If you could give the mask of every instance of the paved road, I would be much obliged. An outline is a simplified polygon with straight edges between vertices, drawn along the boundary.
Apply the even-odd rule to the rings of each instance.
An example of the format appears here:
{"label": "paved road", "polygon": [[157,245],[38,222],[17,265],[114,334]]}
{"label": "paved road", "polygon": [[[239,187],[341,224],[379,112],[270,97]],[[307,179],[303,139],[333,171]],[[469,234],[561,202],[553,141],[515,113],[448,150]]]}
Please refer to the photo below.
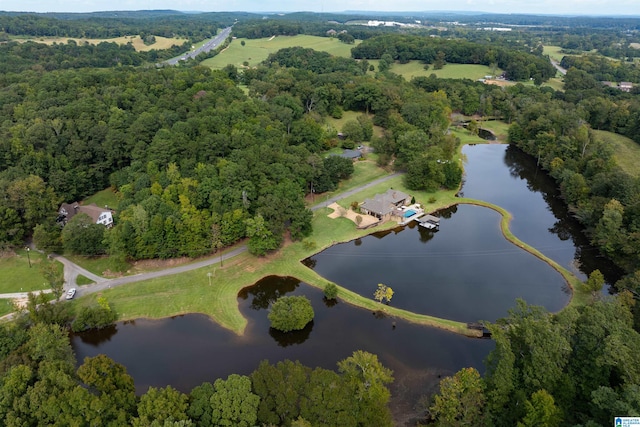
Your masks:
{"label": "paved road", "polygon": [[[236,248],[220,256],[213,256],[207,259],[189,264],[157,271],[128,276],[112,279],[106,279],[94,274],[58,254],[51,257],[64,264],[65,290],[74,287],[78,275],[82,275],[95,281],[95,284],[76,286],[77,291],[75,296],[81,296],[105,290],[113,287],[160,277],[178,274],[204,267],[216,264],[234,257],[246,251],[247,249],[246,245],[241,245]],[[313,211],[323,208],[337,201],[351,196],[359,192],[389,180],[401,174],[399,173],[394,173],[362,185],[343,193],[338,194],[310,208]],[[11,294],[0,294],[0,298],[19,298],[26,297],[28,293],[15,293]]]}
{"label": "paved road", "polygon": [[562,75],[566,75],[567,71],[566,69],[562,68],[558,62],[552,59],[550,59],[550,60],[552,64]]}
{"label": "paved road", "polygon": [[209,40],[202,46],[194,50],[189,51],[177,57],[164,61],[164,64],[172,65],[176,65],[180,61],[188,60],[189,59],[193,59],[201,53],[206,53],[216,48],[225,41],[231,32],[232,27],[227,27],[220,33],[213,38]]}
{"label": "paved road", "polygon": [[351,196],[359,192],[384,182],[401,175],[401,173],[394,173],[381,178],[380,178],[363,185],[354,188],[346,192],[338,194],[318,204],[317,204],[310,208],[313,211],[326,207],[333,203]]}

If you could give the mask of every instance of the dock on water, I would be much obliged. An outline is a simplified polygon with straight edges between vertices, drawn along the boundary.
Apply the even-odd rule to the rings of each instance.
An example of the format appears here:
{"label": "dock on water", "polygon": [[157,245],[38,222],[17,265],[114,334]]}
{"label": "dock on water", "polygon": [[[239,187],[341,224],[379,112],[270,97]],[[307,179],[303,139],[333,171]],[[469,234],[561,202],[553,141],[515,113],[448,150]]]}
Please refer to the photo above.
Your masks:
{"label": "dock on water", "polygon": [[428,215],[425,215],[415,219],[418,222],[419,226],[432,230],[438,230],[439,228],[440,218],[437,217],[432,215],[426,214]]}

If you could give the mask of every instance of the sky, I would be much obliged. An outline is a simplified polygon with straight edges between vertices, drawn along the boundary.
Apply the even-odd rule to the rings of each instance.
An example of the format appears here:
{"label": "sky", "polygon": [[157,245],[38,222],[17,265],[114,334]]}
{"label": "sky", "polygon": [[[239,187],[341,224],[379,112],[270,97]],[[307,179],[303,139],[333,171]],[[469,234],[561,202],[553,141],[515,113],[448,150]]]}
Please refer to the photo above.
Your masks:
{"label": "sky", "polygon": [[241,11],[256,12],[279,11],[285,12],[300,11],[325,12],[339,12],[348,10],[369,11],[471,11],[502,13],[554,14],[587,15],[640,15],[640,0],[459,0],[452,2],[441,0],[316,0],[312,1],[288,0],[112,0],[0,0],[0,10],[7,11],[52,12],[86,12],[99,11],[168,9],[184,11]]}

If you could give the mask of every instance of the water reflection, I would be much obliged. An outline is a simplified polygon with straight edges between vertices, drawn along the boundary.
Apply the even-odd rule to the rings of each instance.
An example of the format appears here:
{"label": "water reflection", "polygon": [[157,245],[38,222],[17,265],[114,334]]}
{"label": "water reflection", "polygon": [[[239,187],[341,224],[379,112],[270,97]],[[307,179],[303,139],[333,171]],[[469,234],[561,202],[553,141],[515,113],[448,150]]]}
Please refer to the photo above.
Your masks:
{"label": "water reflection", "polygon": [[[495,345],[491,340],[472,339],[443,331],[411,324],[394,318],[372,315],[371,311],[358,309],[348,304],[339,303],[327,308],[322,291],[290,278],[268,277],[243,291],[243,297],[238,298],[240,309],[249,322],[243,336],[238,336],[214,323],[206,316],[194,314],[159,320],[138,319],[134,322],[119,322],[116,327],[117,332],[106,341],[88,339],[76,335],[72,337],[72,344],[79,363],[87,356],[105,354],[124,365],[134,378],[137,392],[144,393],[150,386],[159,387],[170,385],[186,393],[203,382],[226,377],[232,373],[247,375],[256,369],[261,360],[267,359],[274,363],[285,359],[298,360],[308,366],[336,369],[336,363],[349,356],[357,349],[376,353],[383,364],[394,370],[396,380],[392,386],[395,406],[406,400],[402,407],[412,408],[419,396],[433,388],[438,376],[450,374],[468,365],[483,370],[482,360]],[[312,303],[315,314],[313,324],[299,334],[279,336],[270,330],[266,309],[260,307],[262,303],[254,304],[253,297],[267,295],[305,295]]]}
{"label": "water reflection", "polygon": [[75,334],[82,342],[91,345],[96,346],[100,344],[111,340],[112,337],[115,336],[118,330],[116,325],[112,325],[102,329],[86,331],[84,332]]}
{"label": "water reflection", "polygon": [[[270,281],[270,286],[259,286],[260,282],[253,286],[242,289],[237,296],[243,300],[251,299],[250,308],[256,310],[267,309],[274,302],[281,297],[293,291],[299,286],[300,282],[294,278],[288,277],[281,277],[273,276]],[[306,265],[313,269],[314,262],[311,261]]]}
{"label": "water reflection", "polygon": [[499,205],[512,213],[513,217],[510,228],[517,237],[539,250],[584,280],[593,270],[598,269],[603,273],[608,283],[613,283],[621,277],[621,271],[610,262],[601,256],[598,250],[590,245],[588,238],[584,235],[582,226],[569,212],[556,187],[555,181],[537,167],[537,159],[528,155],[515,147],[503,145],[477,145],[463,147],[463,154],[466,159],[465,172],[464,196],[487,201]]}
{"label": "water reflection", "polygon": [[309,337],[313,328],[314,321],[312,321],[308,324],[301,330],[286,332],[279,331],[273,328],[269,328],[269,335],[277,342],[280,347],[286,347],[291,345],[295,345],[304,343]]}

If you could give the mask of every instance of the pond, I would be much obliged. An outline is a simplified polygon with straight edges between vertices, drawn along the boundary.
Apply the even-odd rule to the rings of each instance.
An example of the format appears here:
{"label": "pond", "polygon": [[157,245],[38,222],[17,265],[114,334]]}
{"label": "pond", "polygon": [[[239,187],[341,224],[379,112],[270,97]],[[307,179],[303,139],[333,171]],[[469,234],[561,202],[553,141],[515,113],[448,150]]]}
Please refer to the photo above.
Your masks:
{"label": "pond", "polygon": [[542,305],[553,311],[559,310],[569,301],[570,293],[562,276],[546,263],[504,239],[499,227],[500,215],[491,209],[469,205],[460,205],[441,212],[439,231],[430,231],[414,223],[389,231],[375,234],[347,243],[336,245],[308,259],[306,263],[322,276],[362,295],[372,296],[379,282],[389,286],[395,291],[391,302],[393,306],[424,314],[467,322],[483,320],[493,321],[506,315],[508,309],[514,306],[516,298],[522,298],[531,304]]}
{"label": "pond", "polygon": [[511,230],[518,238],[537,249],[584,280],[593,270],[598,269],[603,273],[608,283],[615,283],[623,273],[609,261],[601,256],[598,250],[590,245],[588,238],[584,235],[582,226],[578,222],[568,211],[566,204],[562,201],[553,179],[539,169],[536,164],[536,159],[526,154],[517,148],[509,145],[473,145],[464,147],[462,152],[465,157],[465,180],[461,193],[465,197],[483,200],[503,207],[512,214]]}
{"label": "pond", "polygon": [[[490,340],[474,339],[381,316],[340,302],[332,306],[325,303],[321,292],[294,279],[270,277],[239,293],[238,304],[249,322],[245,335],[240,337],[222,328],[202,315],[192,314],[168,319],[121,322],[109,330],[73,336],[72,343],[80,364],[85,357],[103,353],[123,364],[134,378],[138,393],[144,393],[151,386],[161,387],[171,385],[185,392],[204,382],[227,377],[230,373],[250,374],[264,358],[274,362],[286,359],[298,360],[307,365],[334,369],[337,362],[359,349],[377,353],[382,363],[394,370],[396,379],[392,387],[394,414],[411,413],[420,395],[434,390],[440,375],[450,374],[466,366],[482,367],[482,361],[495,344]],[[361,286],[363,295],[372,296],[377,283],[385,282],[396,290],[391,304],[460,320],[494,319],[503,315],[517,296],[556,311],[568,301],[569,295],[562,279],[550,267],[504,240],[500,234],[498,213],[484,208],[462,205],[442,213],[440,231],[434,233],[412,226],[378,234],[331,248],[308,261],[320,272],[346,287]],[[504,145],[465,147],[467,179],[463,189],[465,195],[494,202],[514,212],[513,228],[516,235],[577,272],[587,272],[596,265],[604,272],[606,266],[580,237],[580,232],[557,205],[549,206],[557,197],[530,159]],[[269,330],[266,308],[280,295],[303,295],[311,299],[316,314],[314,322],[300,333],[282,336]]]}
{"label": "pond", "polygon": [[[298,360],[307,366],[335,369],[338,361],[350,356],[354,350],[363,350],[377,354],[384,365],[394,370],[395,381],[393,385],[394,406],[408,413],[421,395],[432,390],[438,382],[438,376],[451,374],[466,366],[473,366],[482,371],[482,360],[495,345],[491,340],[473,339],[432,328],[423,327],[378,315],[343,303],[327,304],[320,291],[292,278],[269,277],[242,291],[238,299],[241,310],[249,322],[244,336],[240,337],[222,328],[203,315],[194,314],[159,320],[139,320],[119,323],[109,330],[99,333],[93,332],[72,336],[72,344],[79,362],[85,357],[105,354],[127,367],[128,372],[134,377],[137,393],[145,393],[149,386],[163,387],[169,384],[185,393],[204,382],[226,377],[232,373],[249,374],[256,369],[261,360],[267,359],[274,363],[285,359]],[[305,295],[311,300],[315,313],[314,321],[305,330],[290,334],[280,334],[270,329],[267,317],[269,305],[282,295]]]}

